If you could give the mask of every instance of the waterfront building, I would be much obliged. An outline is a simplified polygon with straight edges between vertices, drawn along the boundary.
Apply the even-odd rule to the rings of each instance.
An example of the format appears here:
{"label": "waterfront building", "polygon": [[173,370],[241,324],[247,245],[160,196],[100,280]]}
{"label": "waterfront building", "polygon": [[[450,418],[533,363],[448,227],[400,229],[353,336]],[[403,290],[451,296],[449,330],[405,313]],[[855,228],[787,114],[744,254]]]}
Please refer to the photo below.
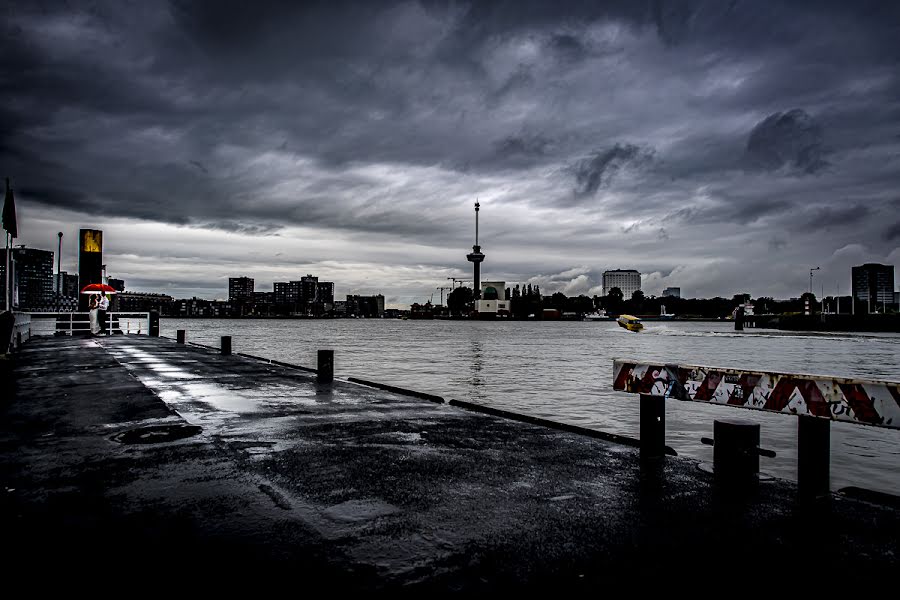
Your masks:
{"label": "waterfront building", "polygon": [[246,277],[238,277],[234,278],[229,278],[229,290],[228,298],[231,303],[250,301],[252,298],[254,290],[254,279]]}
{"label": "waterfront building", "polygon": [[290,282],[276,282],[273,284],[274,290],[274,302],[278,305],[284,305],[289,303],[290,293]]}
{"label": "waterfront building", "polygon": [[[53,269],[54,252],[23,246],[10,249],[10,281],[12,293],[11,306],[17,310],[34,312],[55,310],[56,304]],[[1,249],[0,254],[0,290],[6,295],[6,249]]]}
{"label": "waterfront building", "polygon": [[254,304],[274,304],[275,300],[274,301],[275,294],[272,292],[254,291],[252,294],[251,299]]}
{"label": "waterfront building", "polygon": [[874,263],[869,263],[852,267],[852,287],[853,309],[854,313],[866,313],[883,312],[888,309],[895,307],[894,300],[894,266]]}
{"label": "waterfront building", "polygon": [[476,310],[480,318],[481,317],[509,316],[510,312],[510,300],[506,299],[505,286],[505,282],[501,281],[486,281],[482,283],[480,299],[476,301]]}
{"label": "waterfront building", "polygon": [[622,292],[625,299],[630,299],[633,293],[641,290],[641,275],[639,271],[631,269],[617,269],[604,271],[602,278],[602,283],[604,294],[608,295],[610,290],[615,287],[619,288]]}
{"label": "waterfront building", "polygon": [[334,301],[334,282],[317,282],[315,301],[324,305],[333,305]]}
{"label": "waterfront building", "polygon": [[681,298],[681,292],[680,287],[668,287],[663,290],[662,295],[664,297],[668,297]]}
{"label": "waterfront building", "polygon": [[116,295],[116,300],[118,303],[118,310],[122,312],[149,312],[152,310],[156,310],[165,315],[170,314],[173,301],[172,297],[164,294],[143,292],[122,292]]}
{"label": "waterfront building", "polygon": [[308,274],[300,279],[299,298],[300,303],[307,306],[315,302],[317,297],[318,285],[318,277]]}
{"label": "waterfront building", "polygon": [[384,312],[384,296],[380,294],[372,296],[352,295],[346,295],[345,310],[346,316],[355,316],[373,318],[378,318],[382,316]]}

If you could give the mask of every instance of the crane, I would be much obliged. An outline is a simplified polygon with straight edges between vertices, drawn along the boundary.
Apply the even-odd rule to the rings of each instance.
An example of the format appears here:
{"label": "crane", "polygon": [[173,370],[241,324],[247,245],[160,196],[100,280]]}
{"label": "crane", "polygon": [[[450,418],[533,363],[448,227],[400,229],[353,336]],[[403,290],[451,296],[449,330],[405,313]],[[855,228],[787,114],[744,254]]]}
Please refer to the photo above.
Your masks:
{"label": "crane", "polygon": [[451,290],[454,288],[450,287],[451,288],[445,287],[437,287],[436,289],[440,290],[441,294],[441,300],[440,305],[443,306],[443,299],[444,291],[447,290]]}
{"label": "crane", "polygon": [[461,288],[461,285],[469,281],[453,277],[448,277],[447,280],[452,280],[452,286],[455,287],[457,283],[459,283]]}

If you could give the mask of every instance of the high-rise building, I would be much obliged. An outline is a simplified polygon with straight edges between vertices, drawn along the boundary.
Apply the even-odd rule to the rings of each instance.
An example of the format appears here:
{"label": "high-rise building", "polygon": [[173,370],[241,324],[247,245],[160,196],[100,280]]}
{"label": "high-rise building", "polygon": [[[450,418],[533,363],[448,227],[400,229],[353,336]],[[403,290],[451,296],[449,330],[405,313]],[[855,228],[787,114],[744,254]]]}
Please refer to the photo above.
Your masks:
{"label": "high-rise building", "polygon": [[229,278],[229,302],[249,302],[252,298],[254,290],[254,279],[246,277],[239,277],[235,278]]}
{"label": "high-rise building", "polygon": [[680,298],[681,292],[680,287],[668,287],[663,290],[662,295],[664,297],[669,297]]}
{"label": "high-rise building", "polygon": [[305,305],[309,305],[315,302],[317,298],[318,284],[318,277],[308,274],[300,279],[300,302]]}
{"label": "high-rise building", "polygon": [[[81,229],[79,233],[79,249],[78,268],[79,286],[83,289],[86,285],[103,283],[103,230]],[[88,311],[88,294],[79,294],[78,301],[78,307],[80,311]]]}
{"label": "high-rise building", "polygon": [[124,280],[110,277],[108,280],[108,284],[114,289],[119,292],[123,292],[125,289],[125,285]]}
{"label": "high-rise building", "polygon": [[852,267],[852,296],[854,303],[854,312],[870,313],[881,312],[894,305],[894,266],[874,263],[869,263]]}
{"label": "high-rise building", "polygon": [[[53,311],[55,307],[55,296],[53,266],[54,252],[21,246],[17,248],[12,248],[10,254],[10,262],[11,304],[12,308],[23,311]],[[0,298],[4,298],[6,291],[6,249],[1,249],[0,254]]]}
{"label": "high-rise building", "polygon": [[602,282],[604,294],[608,295],[610,290],[615,287],[619,288],[622,292],[625,299],[630,299],[634,292],[641,290],[641,274],[637,270],[629,269],[617,269],[613,270],[608,270],[603,273],[603,280]]}

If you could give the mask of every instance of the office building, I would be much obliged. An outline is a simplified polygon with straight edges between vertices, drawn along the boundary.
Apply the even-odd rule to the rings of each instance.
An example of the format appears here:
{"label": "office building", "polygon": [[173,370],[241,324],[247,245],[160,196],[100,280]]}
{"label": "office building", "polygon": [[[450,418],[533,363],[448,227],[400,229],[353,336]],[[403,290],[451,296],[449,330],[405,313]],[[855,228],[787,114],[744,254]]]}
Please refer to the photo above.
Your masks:
{"label": "office building", "polygon": [[874,263],[869,263],[863,265],[852,267],[852,296],[854,304],[853,309],[855,313],[868,313],[881,312],[894,307],[894,266]]}
{"label": "office building", "polygon": [[[54,311],[56,306],[53,268],[54,252],[21,246],[10,250],[10,260],[11,308],[22,311]],[[0,254],[0,290],[6,295],[6,249],[1,249]],[[0,298],[6,298],[4,294]]]}
{"label": "office building", "polygon": [[254,279],[246,277],[239,277],[235,278],[229,278],[229,302],[233,303],[238,302],[249,302],[252,298],[254,290]]}
{"label": "office building", "polygon": [[123,292],[125,289],[125,285],[124,280],[110,277],[108,280],[108,285],[114,289],[118,292]]}
{"label": "office building", "polygon": [[618,288],[622,291],[624,299],[630,299],[633,293],[641,290],[641,274],[637,270],[629,269],[616,269],[603,272],[602,283],[604,294],[607,296],[612,288]]}
{"label": "office building", "polygon": [[668,287],[663,290],[662,295],[664,297],[668,297],[681,298],[681,292],[680,287]]}

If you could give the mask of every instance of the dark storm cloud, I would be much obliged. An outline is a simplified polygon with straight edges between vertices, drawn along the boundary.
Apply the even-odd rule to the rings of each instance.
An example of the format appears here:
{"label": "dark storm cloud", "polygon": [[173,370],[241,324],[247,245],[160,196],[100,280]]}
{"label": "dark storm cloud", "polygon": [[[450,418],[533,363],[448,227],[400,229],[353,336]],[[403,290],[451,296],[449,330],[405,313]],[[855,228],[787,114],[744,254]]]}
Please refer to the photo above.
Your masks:
{"label": "dark storm cloud", "polygon": [[827,207],[811,210],[804,226],[811,228],[824,229],[828,229],[836,227],[851,227],[863,220],[872,212],[870,208],[864,205],[858,204],[844,207]]}
{"label": "dark storm cloud", "polygon": [[801,109],[794,109],[786,112],[772,114],[753,128],[747,142],[747,151],[752,165],[768,170],[775,170],[787,166],[808,174],[814,173],[828,166],[824,159],[825,153],[822,128],[811,116]]}
{"label": "dark storm cloud", "polygon": [[[673,278],[695,262],[720,254],[736,230],[764,256],[770,240],[801,262],[862,240],[883,257],[897,245],[897,225],[882,217],[900,185],[900,45],[897,41],[900,7],[896,3],[800,2],[550,2],[538,0],[465,2],[179,2],[9,5],[0,32],[0,167],[13,178],[23,202],[108,218],[123,217],[265,237],[287,227],[343,233],[370,246],[390,245],[396,236],[421,247],[466,247],[471,226],[470,201],[479,196],[497,237],[535,265],[535,271],[565,273],[570,265],[540,263],[557,251],[581,265],[615,250]],[[443,255],[420,259],[421,264],[438,264]]]}
{"label": "dark storm cloud", "polygon": [[643,149],[633,144],[626,144],[617,143],[611,148],[594,152],[591,156],[579,161],[570,168],[576,182],[575,195],[581,198],[594,195],[600,187],[609,185],[620,170],[627,165],[642,164],[652,159],[652,150]]}
{"label": "dark storm cloud", "polygon": [[886,229],[884,230],[883,237],[884,240],[889,241],[900,240],[900,220],[891,225]]}

